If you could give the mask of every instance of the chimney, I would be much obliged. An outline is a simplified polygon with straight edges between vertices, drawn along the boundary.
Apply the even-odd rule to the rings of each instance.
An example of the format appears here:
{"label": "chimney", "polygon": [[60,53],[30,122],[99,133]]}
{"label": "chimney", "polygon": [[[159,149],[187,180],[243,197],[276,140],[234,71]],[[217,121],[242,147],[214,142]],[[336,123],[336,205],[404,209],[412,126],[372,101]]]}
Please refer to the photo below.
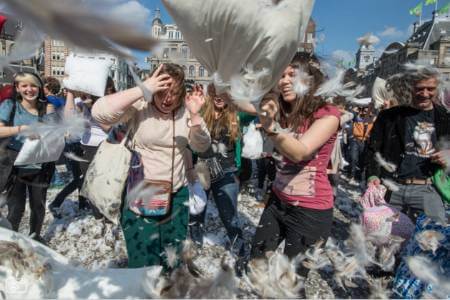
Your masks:
{"label": "chimney", "polygon": [[414,22],[413,25],[413,33],[415,33],[417,31],[418,27],[418,23],[416,22]]}

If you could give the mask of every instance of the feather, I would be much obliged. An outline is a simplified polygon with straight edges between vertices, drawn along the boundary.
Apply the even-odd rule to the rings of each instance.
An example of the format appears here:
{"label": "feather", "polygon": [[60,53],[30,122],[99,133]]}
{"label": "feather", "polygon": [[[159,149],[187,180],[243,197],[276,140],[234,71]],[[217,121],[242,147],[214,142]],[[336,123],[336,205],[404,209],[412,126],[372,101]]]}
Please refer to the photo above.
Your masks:
{"label": "feather", "polygon": [[209,169],[206,163],[199,161],[195,166],[195,171],[197,175],[199,181],[205,191],[209,190],[211,182],[210,176]]}
{"label": "feather", "polygon": [[396,192],[400,190],[399,186],[392,180],[384,178],[382,178],[382,184],[391,191]]}
{"label": "feather", "polygon": [[375,155],[375,159],[377,163],[387,171],[391,173],[395,172],[397,168],[398,167],[394,164],[387,161],[383,158],[379,152],[376,152]]}
{"label": "feather", "polygon": [[267,67],[259,71],[255,71],[251,65],[244,68],[244,74],[235,75],[231,77],[230,82],[230,95],[233,101],[244,102],[259,103],[268,90],[263,89],[264,84],[263,80],[267,80],[268,77],[270,77],[270,71]]}
{"label": "feather", "polygon": [[380,39],[376,36],[371,33],[367,33],[367,34],[357,39],[358,43],[362,46],[369,46],[377,44],[380,42]]}
{"label": "feather", "polygon": [[164,252],[166,257],[168,266],[172,268],[174,268],[176,265],[178,260],[178,256],[174,247],[166,247]]}
{"label": "feather", "polygon": [[434,255],[436,251],[440,246],[440,242],[445,239],[445,236],[441,233],[437,231],[431,230],[425,230],[415,235],[415,238],[419,245],[422,250],[427,251],[432,251]]}
{"label": "feather", "polygon": [[433,298],[447,298],[450,293],[450,282],[447,277],[442,274],[437,265],[432,262],[429,258],[422,256],[414,256],[406,258],[407,264],[411,272],[419,279],[433,286],[433,288],[430,296]]}
{"label": "feather", "polygon": [[[156,40],[152,39],[148,33],[136,30],[136,27],[120,20],[132,18],[129,16],[117,17],[117,11],[111,2],[102,0],[94,1],[61,0],[57,1],[47,0],[35,0],[31,1],[23,0],[4,0],[6,7],[25,23],[25,28],[29,28],[46,34],[53,38],[63,40],[73,47],[79,47],[85,49],[93,49],[113,53],[120,56],[129,57],[129,52],[123,49],[126,48],[144,51],[148,51],[156,44]],[[16,46],[21,49],[25,48],[26,44],[17,42]],[[26,48],[26,51],[36,50],[40,45],[33,44],[35,48]],[[44,34],[36,35],[36,41],[40,37],[42,43]],[[9,57],[8,61],[19,58],[18,57]],[[31,56],[27,56],[22,55],[21,59],[29,58]],[[115,18],[108,18],[112,16],[113,14]]]}
{"label": "feather", "polygon": [[295,75],[292,81],[293,81],[293,89],[295,93],[296,93],[298,97],[302,97],[306,95],[307,94],[309,90],[309,86],[310,76],[302,70],[300,69],[296,69],[295,71]]}
{"label": "feather", "polygon": [[75,153],[71,152],[65,152],[63,153],[65,157],[71,160],[81,162],[89,162],[89,161],[82,158],[76,155]]}
{"label": "feather", "polygon": [[345,71],[341,69],[337,71],[336,75],[323,83],[316,92],[314,96],[320,96],[326,98],[341,96],[347,99],[353,99],[363,92],[364,88],[360,85],[356,86],[354,82],[343,83]]}

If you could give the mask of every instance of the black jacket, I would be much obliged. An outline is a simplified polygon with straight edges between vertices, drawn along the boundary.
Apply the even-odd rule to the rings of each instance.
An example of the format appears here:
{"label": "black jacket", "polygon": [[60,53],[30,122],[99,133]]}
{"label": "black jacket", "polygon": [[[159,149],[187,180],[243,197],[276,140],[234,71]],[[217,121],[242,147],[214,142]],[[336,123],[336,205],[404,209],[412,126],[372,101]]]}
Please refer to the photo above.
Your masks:
{"label": "black jacket", "polygon": [[[396,178],[396,174],[389,173],[375,162],[375,153],[379,152],[385,160],[394,163],[397,167],[400,165],[404,151],[405,141],[404,142],[406,123],[405,117],[415,114],[417,110],[413,108],[405,106],[398,106],[387,110],[381,111],[373,127],[365,155],[366,177],[374,176],[392,178]],[[450,137],[450,113],[443,107],[439,105],[435,105],[434,110],[434,116],[436,133],[438,141]]]}

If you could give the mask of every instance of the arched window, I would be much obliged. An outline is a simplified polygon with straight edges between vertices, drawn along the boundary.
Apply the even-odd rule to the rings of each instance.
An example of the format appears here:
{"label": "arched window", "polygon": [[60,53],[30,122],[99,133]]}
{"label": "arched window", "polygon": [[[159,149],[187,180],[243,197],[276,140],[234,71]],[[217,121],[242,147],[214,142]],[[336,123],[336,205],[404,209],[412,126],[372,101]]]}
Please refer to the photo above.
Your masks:
{"label": "arched window", "polygon": [[194,77],[195,75],[195,67],[191,65],[190,67],[189,65],[189,75],[190,77]]}
{"label": "arched window", "polygon": [[199,77],[204,77],[205,75],[205,68],[202,66],[200,66],[199,69]]}

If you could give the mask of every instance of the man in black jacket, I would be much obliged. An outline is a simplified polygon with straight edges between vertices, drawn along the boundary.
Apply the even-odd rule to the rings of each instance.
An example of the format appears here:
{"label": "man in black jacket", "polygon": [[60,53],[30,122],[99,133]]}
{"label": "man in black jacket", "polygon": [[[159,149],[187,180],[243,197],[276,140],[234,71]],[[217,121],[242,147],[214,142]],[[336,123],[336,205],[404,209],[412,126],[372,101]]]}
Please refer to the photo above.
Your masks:
{"label": "man in black jacket", "polygon": [[[443,107],[437,104],[439,73],[433,68],[423,67],[415,69],[408,69],[403,75],[405,82],[405,86],[410,87],[409,91],[403,91],[410,100],[406,99],[407,105],[398,106],[381,112],[376,120],[368,146],[366,158],[366,173],[368,177],[368,184],[380,185],[380,178],[394,180],[398,190],[389,194],[388,199],[389,204],[406,213],[415,221],[419,213],[424,213],[435,221],[446,223],[445,212],[441,196],[432,184],[431,177],[438,168],[446,167],[447,163],[445,158],[449,150],[439,149],[439,141],[450,138],[450,113]],[[386,160],[396,165],[396,170],[391,172],[382,166],[374,159],[377,152]]]}

